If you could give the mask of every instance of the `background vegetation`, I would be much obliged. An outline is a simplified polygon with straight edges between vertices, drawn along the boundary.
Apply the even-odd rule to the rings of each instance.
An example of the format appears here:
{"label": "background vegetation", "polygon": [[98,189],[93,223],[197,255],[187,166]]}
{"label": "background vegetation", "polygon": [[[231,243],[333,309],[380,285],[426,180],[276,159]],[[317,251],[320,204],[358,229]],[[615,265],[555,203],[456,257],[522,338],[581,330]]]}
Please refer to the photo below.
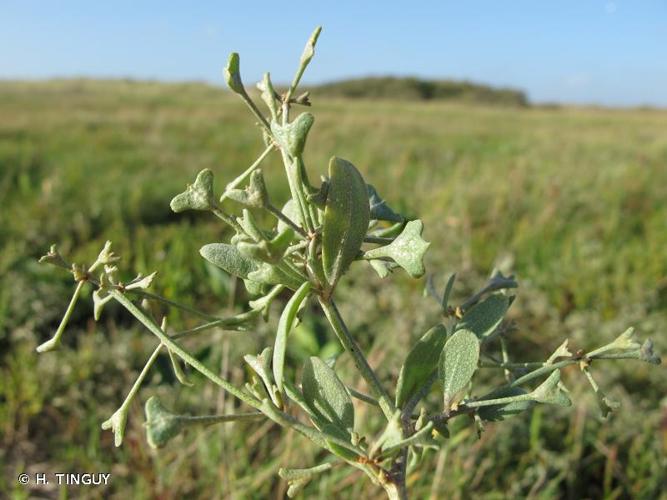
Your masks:
{"label": "background vegetation", "polygon": [[[62,351],[37,356],[33,348],[51,335],[66,305],[72,286],[66,275],[35,263],[53,241],[77,261],[92,261],[106,239],[112,239],[126,269],[159,272],[155,287],[165,295],[215,311],[229,309],[242,293],[228,277],[206,265],[196,252],[202,244],[223,239],[224,228],[206,216],[171,214],[168,201],[205,166],[215,170],[219,190],[263,149],[245,109],[227,92],[203,85],[58,80],[50,83],[0,83],[0,436],[0,490],[16,498],[68,495],[52,485],[37,491],[17,485],[18,472],[112,472],[110,487],[70,490],[72,496],[243,498],[281,498],[287,486],[276,474],[278,467],[318,461],[318,451],[299,435],[283,435],[272,423],[222,426],[187,434],[156,454],[145,445],[141,404],[133,407],[123,448],[114,449],[112,435],[98,428],[121,401],[154,344],[151,335],[138,329],[121,310],[107,307],[99,324],[92,322],[92,306],[77,308]],[[632,324],[655,339],[658,350],[667,353],[667,111],[636,110],[511,108],[441,101],[344,100],[330,97],[314,100],[315,124],[309,138],[308,169],[322,174],[332,153],[353,161],[392,205],[423,217],[430,246],[427,264],[440,288],[451,271],[459,271],[455,298],[480,285],[494,266],[518,274],[520,293],[509,313],[517,328],[512,338],[527,361],[544,359],[566,335],[575,347],[587,348],[606,342]],[[607,364],[599,381],[623,406],[607,423],[600,420],[594,399],[575,372],[564,380],[577,396],[573,409],[540,408],[502,424],[489,424],[480,441],[466,421],[453,431],[449,449],[426,457],[430,465],[409,480],[415,498],[619,497],[664,498],[667,487],[667,375],[664,368],[637,363]],[[386,381],[396,375],[408,346],[437,320],[437,306],[422,295],[424,284],[396,272],[390,286],[361,266],[339,296],[344,315]],[[198,357],[236,381],[246,376],[240,354],[268,344],[277,320],[274,314],[270,323],[249,334],[214,332],[189,344]],[[194,388],[176,386],[167,360],[161,358],[141,399],[157,393],[177,411],[206,414],[237,404],[193,373]],[[312,498],[372,498],[382,493],[357,475],[334,471],[306,488]],[[328,355],[339,349],[327,327],[308,316],[289,349],[294,362],[310,354]],[[278,182],[280,160],[271,157],[265,170],[275,200],[286,198],[286,187]],[[172,312],[169,320],[174,327],[190,321]],[[351,360],[341,357],[342,370]]]}
{"label": "background vegetation", "polygon": [[436,80],[428,80],[411,77],[367,77],[356,79],[339,81],[320,85],[312,89],[315,96],[375,99],[410,100],[453,100],[472,103],[507,106],[528,106],[528,99],[523,91],[509,88],[498,88],[466,81]]}

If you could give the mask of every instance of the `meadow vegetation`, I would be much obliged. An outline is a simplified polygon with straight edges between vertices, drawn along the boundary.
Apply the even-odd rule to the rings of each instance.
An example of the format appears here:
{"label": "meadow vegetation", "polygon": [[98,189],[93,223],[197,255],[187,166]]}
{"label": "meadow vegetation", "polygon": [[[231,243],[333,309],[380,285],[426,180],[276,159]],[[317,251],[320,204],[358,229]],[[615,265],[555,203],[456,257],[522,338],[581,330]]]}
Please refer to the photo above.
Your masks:
{"label": "meadow vegetation", "polygon": [[[272,425],[237,424],[188,433],[157,454],[145,447],[141,403],[133,406],[124,447],[113,448],[113,436],[98,427],[120,403],[153,345],[152,337],[139,330],[119,308],[109,308],[98,325],[91,320],[91,304],[79,304],[64,342],[73,348],[37,357],[33,348],[51,336],[67,303],[72,281],[35,261],[54,242],[74,260],[91,261],[108,238],[125,260],[123,267],[146,273],[159,269],[159,293],[217,312],[233,310],[244,288],[197,256],[202,244],[220,239],[221,226],[204,215],[171,213],[168,201],[203,168],[211,168],[222,183],[244,170],[264,148],[245,109],[230,93],[206,85],[82,80],[0,83],[0,347],[2,372],[0,378],[0,490],[24,499],[28,492],[14,481],[18,470],[109,471],[114,475],[109,490],[78,490],[83,496],[156,494],[169,499],[185,495],[255,497],[279,496],[288,486],[275,474],[279,467],[314,459],[319,451],[293,432],[278,440],[281,430]],[[667,352],[667,112],[655,110],[555,109],[504,107],[458,102],[317,98],[313,98],[316,121],[309,135],[308,164],[314,178],[325,171],[332,151],[351,160],[397,210],[423,218],[430,247],[426,264],[441,289],[449,272],[458,271],[454,302],[479,287],[493,267],[516,274],[522,288],[509,313],[515,329],[510,340],[523,350],[523,358],[540,360],[567,336],[574,348],[587,349],[606,342],[631,325],[655,340],[657,351]],[[424,475],[411,478],[414,498],[478,495],[493,497],[660,497],[667,487],[667,376],[663,367],[628,363],[606,366],[598,380],[623,407],[603,423],[588,387],[567,383],[579,395],[576,410],[541,407],[498,426],[490,424],[479,441],[472,426],[450,429],[452,448],[428,455]],[[388,288],[370,270],[357,272],[341,285],[339,306],[381,377],[391,377],[415,340],[439,318],[438,306],[420,293],[425,283],[397,274]],[[193,373],[194,389],[176,385],[166,355],[159,358],[148,389],[182,412],[211,413],[233,407],[231,399]],[[196,356],[233,380],[242,380],[246,369],[237,361],[244,352],[257,352],[275,332],[277,316],[253,333],[219,333],[216,342],[202,342]],[[333,354],[340,348],[325,324],[310,315],[294,334],[294,361]],[[308,496],[370,498],[379,490],[343,469],[333,471],[307,487]],[[264,167],[268,185],[285,189],[270,194],[277,202],[287,197],[277,156]],[[170,312],[170,324],[189,326],[177,312]],[[338,365],[344,374],[352,361],[342,358]],[[414,196],[400,194],[408,186]],[[360,296],[373,296],[371,305]]]}

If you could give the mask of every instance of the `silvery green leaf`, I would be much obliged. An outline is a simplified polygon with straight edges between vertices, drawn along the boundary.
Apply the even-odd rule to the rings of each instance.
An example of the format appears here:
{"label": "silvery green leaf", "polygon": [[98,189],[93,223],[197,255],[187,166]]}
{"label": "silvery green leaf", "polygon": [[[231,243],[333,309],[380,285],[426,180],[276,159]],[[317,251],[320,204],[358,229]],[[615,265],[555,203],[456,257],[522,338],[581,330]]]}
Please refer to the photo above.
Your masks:
{"label": "silvery green leaf", "polygon": [[388,245],[376,248],[365,252],[364,256],[368,259],[391,258],[414,278],[421,277],[425,272],[423,258],[431,243],[425,242],[421,236],[423,229],[423,224],[421,220],[415,220],[407,223],[401,234],[397,237]]}
{"label": "silvery green leaf", "polygon": [[236,219],[246,233],[256,241],[260,241],[265,239],[265,234],[259,227],[254,217],[250,211],[244,208],[242,212],[242,217]]}
{"label": "silvery green leaf", "polygon": [[170,206],[173,211],[177,213],[187,210],[209,210],[217,205],[213,192],[213,175],[212,171],[208,169],[203,169],[197,176],[194,184],[187,186],[185,191],[175,196],[170,202]]}
{"label": "silvery green leaf", "polygon": [[[242,255],[235,246],[222,243],[212,243],[204,246],[200,249],[200,253],[204,259],[219,267],[230,274],[244,279],[248,279],[250,274],[257,271],[259,266],[256,262]],[[253,281],[262,281],[256,279]]]}
{"label": "silvery green leaf", "polygon": [[322,231],[322,259],[325,277],[332,288],[346,271],[359,252],[368,228],[369,218],[369,208],[366,185],[360,173],[350,162],[333,156],[329,164],[329,172],[330,182],[324,214],[324,221]]}
{"label": "silvery green leaf", "polygon": [[271,129],[279,146],[293,157],[298,157],[302,155],[303,151],[309,131],[314,121],[314,116],[310,113],[306,112],[299,115],[293,122],[283,125],[275,121],[271,121]]}
{"label": "silvery green leaf", "polygon": [[552,404],[562,406],[570,406],[571,402],[566,393],[559,387],[560,377],[560,370],[555,370],[544,382],[530,393],[531,396],[535,401],[546,404]]}
{"label": "silvery green leaf", "polygon": [[224,70],[224,77],[229,89],[238,94],[245,94],[245,88],[244,88],[240,73],[240,59],[238,53],[235,52],[230,54],[227,65]]}
{"label": "silvery green leaf", "polygon": [[[357,459],[358,455],[353,451],[336,443],[333,439],[329,439],[325,438],[327,444],[330,451],[335,455],[345,460],[353,461]],[[332,423],[324,423],[321,427],[321,432],[326,435],[339,439],[347,441],[351,441],[351,436],[349,432],[341,428],[338,424]]]}
{"label": "silvery green leaf", "polygon": [[322,29],[319,25],[313,32],[309,38],[305,46],[302,54],[300,60],[302,66],[306,66],[312,59],[314,55],[314,51],[317,41]]}
{"label": "silvery green leaf", "polygon": [[373,185],[367,183],[367,187],[370,210],[370,219],[397,222],[403,222],[404,218],[399,214],[395,212],[392,208],[388,206],[384,199],[382,199]]}
{"label": "silvery green leaf", "polygon": [[257,282],[272,285],[276,285],[281,284],[286,286],[292,290],[298,289],[304,281],[304,279],[291,273],[289,273],[278,267],[267,263],[261,263],[256,269],[248,274],[249,279]]}
{"label": "silvery green leaf", "polygon": [[479,358],[480,346],[480,342],[477,336],[473,332],[463,329],[455,332],[446,342],[439,359],[439,376],[443,384],[444,394],[445,408],[448,409],[458,393],[462,391],[470,381],[477,368]]}
{"label": "silvery green leaf", "polygon": [[509,298],[501,294],[491,294],[484,300],[480,302],[464,313],[462,320],[457,324],[456,329],[466,329],[475,333],[480,340],[486,340],[491,336],[503,320],[509,306]]}
{"label": "silvery green leaf", "polygon": [[263,80],[258,85],[258,87],[261,92],[261,98],[269,109],[274,120],[276,119],[278,111],[276,104],[276,92],[271,82],[270,73],[266,72],[268,73],[264,73]]}
{"label": "silvery green leaf", "polygon": [[265,284],[254,281],[247,279],[243,280],[246,290],[251,297],[255,297],[256,296],[261,295],[265,292],[266,286]]}
{"label": "silvery green leaf", "polygon": [[255,169],[250,175],[249,185],[244,189],[228,189],[225,193],[226,197],[232,200],[252,208],[263,208],[269,205],[268,193],[266,189],[262,172],[260,169]]}
{"label": "silvery green leaf", "polygon": [[[534,405],[534,401],[515,401],[509,403],[498,405],[479,407],[478,414],[483,421],[501,421],[514,416],[529,409]],[[498,399],[502,398],[527,395],[527,391],[519,387],[513,387],[492,392],[482,399]]]}
{"label": "silvery green leaf", "polygon": [[283,393],[283,383],[284,365],[287,346],[287,341],[288,335],[295,323],[297,317],[297,313],[303,303],[307,298],[309,294],[311,285],[306,280],[299,288],[290,299],[283,310],[279,320],[273,353],[273,369],[274,379],[278,388],[279,392]]}
{"label": "silvery green leaf", "polygon": [[327,422],[332,424],[337,428],[347,433],[349,429],[354,429],[354,408],[348,392],[334,371],[317,357],[311,357],[305,362],[302,377],[302,390],[304,399],[314,413],[319,417],[320,422],[314,422],[319,426]]}
{"label": "silvery green leaf", "polygon": [[327,462],[313,467],[300,469],[284,468],[279,468],[278,475],[282,478],[289,481],[306,478],[310,479],[319,474],[327,471],[334,467],[332,463]]}
{"label": "silvery green leaf", "polygon": [[385,278],[391,273],[393,268],[397,266],[393,263],[377,259],[373,259],[368,261],[371,266],[376,272],[381,279]]}
{"label": "silvery green leaf", "polygon": [[[294,200],[292,198],[286,202],[281,211],[286,217],[293,221],[298,220],[299,216],[298,209]],[[280,233],[284,232],[287,229],[291,227],[279,219],[277,225],[277,232]]]}
{"label": "silvery green leaf", "polygon": [[447,338],[447,332],[445,327],[439,324],[427,331],[418,341],[409,353],[400,371],[397,384],[396,401],[396,406],[401,407],[415,395],[438,368],[438,361],[442,350]]}
{"label": "silvery green leaf", "polygon": [[373,445],[373,446],[369,454],[371,456],[375,456],[379,450],[384,450],[393,446],[400,442],[403,438],[403,430],[401,422],[401,415],[400,411],[396,411],[392,417],[387,423],[383,432]]}
{"label": "silvery green leaf", "polygon": [[181,432],[183,426],[181,418],[167,410],[156,396],[151,396],[145,404],[145,414],[146,420],[145,424],[148,444],[153,448],[158,448],[162,447],[170,440]]}

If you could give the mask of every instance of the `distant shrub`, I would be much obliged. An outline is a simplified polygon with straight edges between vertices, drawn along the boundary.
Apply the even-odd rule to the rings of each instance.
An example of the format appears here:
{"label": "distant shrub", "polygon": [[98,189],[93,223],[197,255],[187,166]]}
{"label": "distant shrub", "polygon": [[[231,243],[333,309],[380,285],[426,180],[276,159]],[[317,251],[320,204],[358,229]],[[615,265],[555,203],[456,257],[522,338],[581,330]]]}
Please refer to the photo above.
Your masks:
{"label": "distant shrub", "polygon": [[366,77],[355,79],[343,80],[324,84],[311,88],[311,93],[316,96],[328,96],[352,98],[383,99],[414,100],[447,100],[507,106],[528,106],[529,102],[525,92],[509,88],[498,88],[466,81],[438,80],[428,80],[411,77]]}

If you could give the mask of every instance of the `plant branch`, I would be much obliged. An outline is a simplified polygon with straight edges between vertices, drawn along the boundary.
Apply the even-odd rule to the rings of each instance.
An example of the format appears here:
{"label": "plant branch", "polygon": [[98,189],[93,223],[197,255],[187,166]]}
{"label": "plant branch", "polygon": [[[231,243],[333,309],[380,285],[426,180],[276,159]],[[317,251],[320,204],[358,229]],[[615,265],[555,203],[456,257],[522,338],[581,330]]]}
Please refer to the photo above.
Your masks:
{"label": "plant branch", "polygon": [[251,406],[259,409],[260,403],[254,396],[244,392],[226,380],[223,379],[214,373],[167,335],[153,320],[122,293],[116,290],[111,290],[110,294],[152,333],[157,336],[164,345],[183,360],[211,381],[224,389],[239,399]]}
{"label": "plant branch", "polygon": [[391,420],[396,410],[394,405],[388,394],[385,390],[354,339],[350,333],[332,299],[326,301],[320,297],[319,302],[329,322],[343,347],[351,354],[354,360],[356,367],[378,397],[378,402],[381,409],[387,420]]}

